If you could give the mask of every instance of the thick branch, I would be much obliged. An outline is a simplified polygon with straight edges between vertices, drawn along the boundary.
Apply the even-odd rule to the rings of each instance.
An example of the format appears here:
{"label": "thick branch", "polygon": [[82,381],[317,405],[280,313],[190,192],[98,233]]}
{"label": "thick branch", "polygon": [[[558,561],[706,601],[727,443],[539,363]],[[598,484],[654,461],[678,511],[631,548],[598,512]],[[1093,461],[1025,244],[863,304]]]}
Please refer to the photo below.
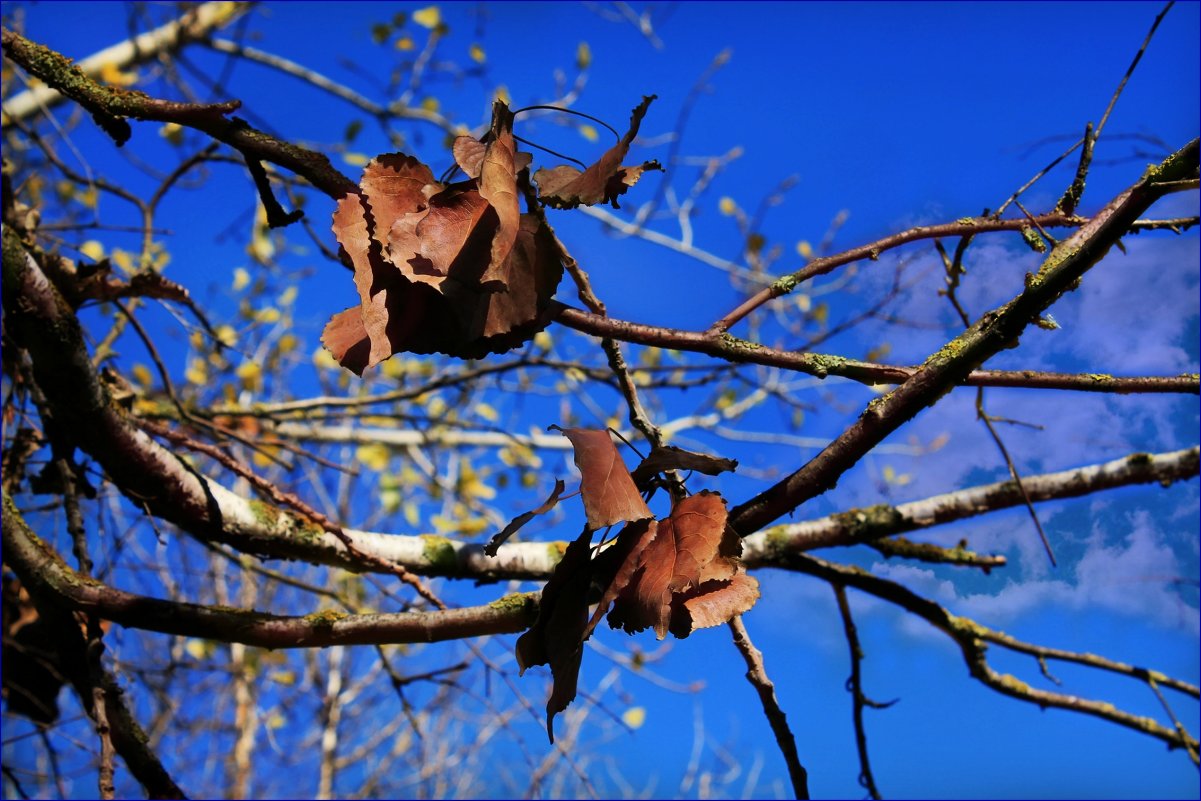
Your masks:
{"label": "thick branch", "polygon": [[3,528],[4,561],[32,592],[63,610],[90,612],[124,626],[180,636],[187,636],[268,648],[320,647],[342,645],[432,642],[522,631],[532,624],[537,614],[537,594],[529,593],[506,596],[488,605],[433,612],[352,615],[329,610],[304,616],[283,616],[251,611],[167,601],[127,593],[76,573],[45,543],[27,527],[11,499],[5,493]]}
{"label": "thick branch", "polygon": [[159,100],[141,93],[102,86],[86,76],[66,58],[5,28],[2,34],[3,52],[30,73],[85,107],[97,118],[97,122],[121,144],[130,136],[130,130],[123,117],[173,122],[197,129],[237,149],[249,158],[270,162],[286,168],[303,177],[319,190],[334,198],[357,191],[357,186],[333,167],[326,156],[285,142],[254,129],[240,119],[224,117],[241,105],[238,101],[209,105],[198,105]]}
{"label": "thick branch", "polygon": [[[250,3],[206,2],[189,9],[178,19],[135,37],[104,49],[78,62],[77,67],[84,76],[91,79],[97,79],[106,66],[122,69],[155,59],[179,49],[183,45],[204,36],[236,19],[249,8]],[[41,108],[47,108],[62,102],[64,96],[51,86],[43,85],[22,92],[3,103],[3,114],[10,120],[23,120]]]}
{"label": "thick branch", "polygon": [[813,460],[768,490],[731,511],[729,524],[742,535],[750,534],[834,486],[840,476],[891,433],[964,380],[979,365],[1003,349],[1015,347],[1022,332],[1064,293],[1073,289],[1086,271],[1096,264],[1129,229],[1131,223],[1167,191],[1161,184],[1197,176],[1199,140],[1193,140],[1158,166],[1149,168],[1141,179],[1117,197],[1071,237],[1054,248],[1036,274],[1028,275],[1026,289],[1006,305],[985,314],[970,328],[931,356],[906,383],[870,403],[858,419]]}
{"label": "thick branch", "polygon": [[[895,506],[884,504],[849,511],[818,519],[772,527],[744,539],[744,558],[751,564],[770,562],[779,551],[800,552],[819,548],[851,545],[946,523],[1022,504],[1022,496],[1015,482],[1005,481],[965,489]],[[1032,502],[1069,498],[1132,484],[1167,483],[1195,477],[1199,472],[1199,447],[1158,454],[1137,453],[1105,463],[1054,473],[1023,477],[1023,484]]]}

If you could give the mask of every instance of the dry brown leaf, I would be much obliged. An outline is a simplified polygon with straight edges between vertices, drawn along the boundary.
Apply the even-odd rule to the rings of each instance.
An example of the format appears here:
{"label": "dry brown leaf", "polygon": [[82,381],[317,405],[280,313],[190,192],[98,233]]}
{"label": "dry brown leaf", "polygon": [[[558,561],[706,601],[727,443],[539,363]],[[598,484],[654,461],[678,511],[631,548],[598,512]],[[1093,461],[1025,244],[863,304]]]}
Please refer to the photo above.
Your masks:
{"label": "dry brown leaf", "polygon": [[472,185],[452,185],[431,196],[427,209],[398,217],[389,230],[388,258],[407,279],[423,282],[444,293],[448,278],[467,285],[476,285],[490,258],[491,245],[498,223],[496,212]]}
{"label": "dry brown leaf", "polygon": [[673,446],[654,446],[651,452],[632,473],[635,483],[642,488],[654,475],[671,470],[687,470],[699,472],[709,475],[717,475],[723,472],[737,470],[737,461],[689,451]]}
{"label": "dry brown leaf", "polygon": [[333,216],[333,229],[336,237],[353,265],[355,281],[360,296],[362,325],[369,342],[368,365],[374,365],[394,353],[386,331],[389,320],[388,300],[391,292],[403,291],[403,286],[395,281],[395,269],[383,262],[378,245],[373,239],[364,199],[358,194],[349,194],[339,200]]}
{"label": "dry brown leaf", "polygon": [[[758,597],[756,582],[745,575],[738,559],[742,542],[726,524],[725,501],[716,493],[703,492],[680,501],[667,519],[658,521],[656,534],[634,558],[633,577],[618,594],[608,618],[611,628],[622,628],[631,634],[652,627],[660,640],[670,631],[678,637],[686,637],[695,628],[716,625],[750,608]],[[632,569],[624,565],[618,572]]]}
{"label": "dry brown leaf", "polygon": [[615,208],[619,207],[616,199],[635,184],[645,170],[662,170],[657,161],[651,161],[635,166],[622,166],[621,162],[638,132],[642,119],[655,96],[646,96],[632,112],[629,131],[595,163],[581,172],[578,168],[566,165],[536,171],[533,177],[538,186],[540,201],[554,208],[569,209],[581,205],[595,205],[599,203],[611,203]]}
{"label": "dry brown leaf", "polygon": [[659,522],[651,518],[632,522],[626,525],[612,546],[599,553],[594,561],[596,566],[592,578],[594,584],[603,587],[602,595],[584,631],[583,638],[587,639],[616,599],[631,582],[640,566],[642,553],[656,539]]}
{"label": "dry brown leaf", "polygon": [[532,665],[549,664],[553,678],[553,688],[547,703],[547,729],[550,742],[554,742],[553,721],[556,714],[564,710],[576,696],[579,668],[581,663],[585,629],[588,622],[588,601],[593,565],[590,555],[591,530],[585,529],[579,537],[567,546],[562,558],[542,592],[538,617],[530,629],[519,637],[516,647],[516,656],[521,674]]}
{"label": "dry brown leaf", "polygon": [[364,173],[361,192],[341,198],[333,216],[333,230],[354,273],[360,299],[357,320],[353,309],[334,316],[324,331],[322,341],[340,363],[359,374],[396,352],[443,353],[461,358],[476,358],[513,349],[546,326],[560,307],[552,299],[563,272],[558,245],[536,216],[521,215],[515,175],[529,164],[528,154],[517,154],[511,131],[512,116],[503,103],[496,104],[489,144],[457,142],[456,151],[462,159],[479,157],[475,179],[447,186],[437,183],[428,167],[405,154],[386,154],[371,161]]}
{"label": "dry brown leaf", "polygon": [[[531,665],[549,664],[554,681],[547,705],[547,731],[553,743],[553,717],[567,707],[576,696],[583,646],[610,605],[631,578],[638,554],[654,536],[655,522],[652,518],[629,523],[614,543],[595,558],[589,558],[591,530],[587,529],[569,545],[542,593],[539,608],[539,615],[532,627],[518,639],[516,655],[521,672]],[[588,617],[589,594],[594,584],[605,588],[593,617]]]}
{"label": "dry brown leaf", "polygon": [[334,315],[324,328],[321,338],[323,345],[340,364],[360,376],[369,364],[371,345],[362,321],[362,306],[356,306]]}
{"label": "dry brown leaf", "polygon": [[[558,429],[572,441],[582,478],[581,491],[588,519],[584,532],[569,545],[543,591],[537,621],[517,642],[517,659],[522,672],[531,665],[550,664],[554,684],[547,705],[547,729],[553,743],[553,718],[575,699],[583,645],[607,612],[610,626],[634,632],[653,627],[661,640],[669,631],[682,639],[698,628],[718,625],[749,609],[758,598],[758,583],[747,575],[738,559],[742,542],[726,524],[727,512],[720,494],[703,492],[678,502],[667,519],[655,521],[640,498],[606,430]],[[629,521],[615,540],[593,557],[590,544],[593,530],[622,520]],[[544,512],[556,504],[563,485],[560,481],[543,507],[517,518],[489,546],[536,514]],[[594,587],[601,593],[593,614],[588,616],[589,597]]]}
{"label": "dry brown leaf", "polygon": [[492,291],[502,291],[508,288],[510,261],[508,257],[516,241],[521,215],[516,182],[516,148],[512,133],[513,115],[503,103],[496,103],[492,128],[493,139],[487,145],[479,176],[479,194],[491,207],[497,216],[497,228],[491,240],[491,249],[487,267],[478,279],[481,286]]}
{"label": "dry brown leaf", "polygon": [[581,493],[590,530],[597,530],[622,522],[653,518],[652,514],[638,491],[607,430],[597,430],[573,428],[567,429],[551,426],[569,439],[573,445],[575,462],[581,473]]}
{"label": "dry brown leaf", "polygon": [[[456,162],[469,178],[479,178],[487,146],[486,142],[464,135],[456,138],[452,146],[452,152]],[[514,161],[515,172],[519,172],[529,167],[532,161],[532,154],[517,150]]]}
{"label": "dry brown leaf", "polygon": [[731,580],[706,582],[674,598],[670,629],[671,633],[678,638],[686,638],[693,630],[721,625],[734,617],[747,611],[755,604],[760,595],[757,580],[743,572],[741,566]]}
{"label": "dry brown leaf", "polygon": [[486,143],[467,135],[457,136],[452,145],[452,153],[456,163],[469,178],[479,178],[487,147]]}
{"label": "dry brown leaf", "polygon": [[391,221],[403,215],[420,211],[427,205],[431,196],[442,188],[436,181],[429,167],[410,156],[398,153],[379,155],[366,165],[360,184],[368,208],[375,222],[375,230],[383,232],[390,228],[390,222],[385,225],[383,221]]}
{"label": "dry brown leaf", "polygon": [[509,254],[509,286],[507,292],[485,293],[476,307],[463,303],[456,307],[468,336],[485,338],[486,343],[498,337],[523,342],[545,327],[562,306],[551,300],[562,277],[563,268],[554,238],[534,215],[522,215],[515,243]]}

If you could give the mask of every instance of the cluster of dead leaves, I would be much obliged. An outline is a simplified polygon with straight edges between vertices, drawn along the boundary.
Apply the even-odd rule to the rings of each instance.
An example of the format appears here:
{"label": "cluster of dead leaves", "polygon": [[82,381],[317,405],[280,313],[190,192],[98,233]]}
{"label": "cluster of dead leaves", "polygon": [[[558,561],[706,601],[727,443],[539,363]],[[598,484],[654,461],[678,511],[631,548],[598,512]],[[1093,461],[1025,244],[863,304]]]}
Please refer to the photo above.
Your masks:
{"label": "cluster of dead leaves", "polygon": [[[445,185],[437,181],[427,165],[401,153],[380,155],[366,166],[358,192],[341,197],[333,216],[333,231],[353,271],[360,304],[334,316],[325,329],[321,341],[341,364],[357,374],[398,352],[443,353],[461,358],[475,358],[516,348],[546,326],[558,311],[553,296],[564,271],[559,246],[540,214],[522,213],[520,198],[530,186],[528,172],[532,156],[517,150],[512,130],[514,114],[499,100],[494,107],[491,129],[480,141],[462,135],[453,144],[453,156],[468,179]],[[558,209],[612,202],[634,184],[645,170],[659,168],[655,161],[632,167],[621,165],[652,96],[635,108],[628,133],[593,165],[582,171],[568,166],[537,170],[538,202]]]}
{"label": "cluster of dead leaves", "polygon": [[[736,467],[734,462],[671,448],[657,448],[631,475],[606,430],[566,429],[561,431],[571,441],[581,476],[581,493],[587,522],[583,533],[569,545],[542,593],[539,615],[532,627],[518,639],[516,653],[521,672],[532,665],[549,664],[554,681],[547,707],[547,731],[553,743],[553,718],[575,698],[584,643],[607,612],[609,626],[633,633],[652,628],[661,640],[669,632],[682,639],[695,630],[719,625],[750,609],[759,597],[758,584],[740,564],[741,540],[726,524],[726,504],[718,493],[702,492],[677,501],[666,519],[655,520],[633,476],[640,475],[646,487],[659,471],[691,469],[713,474]],[[592,533],[622,523],[626,524],[608,547],[592,548]],[[560,481],[550,499],[535,514],[550,510],[564,489]],[[524,522],[535,513],[527,513],[513,523]],[[512,525],[502,535],[508,535],[516,526]]]}

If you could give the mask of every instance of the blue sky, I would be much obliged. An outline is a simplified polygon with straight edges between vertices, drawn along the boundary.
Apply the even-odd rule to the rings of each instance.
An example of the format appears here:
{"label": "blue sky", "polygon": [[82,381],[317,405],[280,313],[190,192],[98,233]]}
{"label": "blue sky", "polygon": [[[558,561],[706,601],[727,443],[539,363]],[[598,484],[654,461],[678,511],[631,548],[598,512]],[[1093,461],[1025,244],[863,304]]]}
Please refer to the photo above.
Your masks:
{"label": "blue sky", "polygon": [[[916,224],[948,221],[996,207],[1101,116],[1160,7],[1154,3],[685,3],[648,6],[661,48],[630,25],[605,18],[613,6],[562,3],[442,4],[449,31],[438,57],[466,66],[473,43],[487,55],[479,74],[436,72],[425,91],[451,119],[478,127],[497,86],[504,85],[516,107],[554,97],[556,69],[572,81],[580,42],[588,42],[592,61],[578,107],[621,129],[641,95],[657,93],[633,157],[666,159],[672,131],[692,88],[721,51],[730,55],[695,98],[678,151],[684,157],[713,157],[741,148],[699,200],[694,241],[707,252],[737,259],[743,238],[718,203],[725,196],[750,212],[789,175],[796,183],[766,215],[760,232],[783,252],[776,272],[800,268],[799,241],[819,244],[836,215],[849,213],[831,248],[840,251]],[[930,541],[1007,554],[1011,566],[985,577],[893,560],[870,568],[962,613],[1034,642],[1099,653],[1198,682],[1198,485],[1195,479],[1169,488],[1140,487],[1038,507],[1062,564],[1050,569],[1025,512],[1012,510],[933,530]],[[1183,755],[1113,725],[1003,699],[970,680],[959,655],[942,635],[872,599],[851,595],[865,651],[865,689],[874,698],[901,702],[867,716],[873,767],[885,797],[1198,797],[1198,773]],[[988,366],[1160,376],[1198,370],[1198,240],[1195,232],[1130,237],[1052,310],[1061,330],[1030,332]],[[784,768],[727,634],[715,629],[676,644],[652,670],[676,683],[706,682],[701,694],[672,694],[627,673],[620,686],[647,713],[645,726],[599,745],[635,788],[658,797],[676,795],[700,714],[710,739],[733,750],[745,771],[763,760],[750,794],[772,796],[787,783]],[[858,797],[844,640],[829,587],[797,575],[759,571],[764,597],[746,619],[790,718],[815,796]],[[1195,396],[1110,396],[992,389],[986,396],[992,413],[1042,423],[1046,430],[1007,427],[1006,442],[1023,472],[1045,472],[1198,442],[1198,410]],[[1198,134],[1198,3],[1178,3],[1169,13],[1108,121],[1081,210],[1093,212],[1163,155],[1151,138],[1174,150]],[[727,274],[646,242],[603,235],[593,219],[561,212],[551,217],[616,318],[700,330],[739,302]],[[905,501],[1007,477],[990,438],[974,418],[974,391],[954,392],[888,439],[894,447],[949,436],[948,446],[918,458],[886,451],[870,456],[830,493],[797,512],[800,520],[864,504]],[[404,51],[371,42],[372,25],[424,5],[265,3],[250,24],[257,47],[285,56],[377,99]],[[956,331],[933,248],[922,246],[887,255],[844,286],[836,274],[818,279],[810,292],[838,318],[886,292],[899,258],[911,283],[895,309],[926,328],[870,322],[820,348],[857,357],[887,344],[891,363],[918,363]],[[228,286],[253,218],[254,196],[240,168],[216,168],[204,189],[172,195],[162,211],[174,255],[169,274],[219,310],[236,308]],[[333,153],[335,164],[353,176],[359,169],[336,152],[355,110],[292,79],[241,64],[229,84],[256,126]],[[123,7],[113,4],[21,3],[29,36],[78,59],[128,34]],[[961,299],[974,316],[1011,298],[1039,259],[1014,235],[981,240],[970,253]],[[311,352],[327,318],[355,300],[350,279],[310,251],[288,254],[289,267],[313,270],[299,285],[295,327]],[[736,503],[769,485],[758,471],[796,467],[817,451],[794,444],[746,445],[690,431],[679,442],[739,457],[747,475],[706,483]],[[868,388],[798,378],[793,389],[812,403],[798,437],[834,437],[873,395]],[[1076,694],[1109,699],[1134,712],[1164,718],[1148,689],[1057,667]],[[72,139],[96,171],[147,185],[104,137],[82,126]],[[542,117],[524,131],[528,137],[587,161],[606,147]],[[559,402],[497,395],[495,405],[530,429],[548,424]],[[440,169],[449,163],[440,131],[412,125],[407,150]],[[1048,211],[1071,179],[1073,158],[1022,200],[1031,211]],[[153,124],[137,124],[127,151],[169,162],[174,153]],[[182,374],[187,337],[147,312],[164,333],[163,350]],[[1156,216],[1197,215],[1196,193],[1172,195],[1151,211]],[[392,149],[370,122],[347,150],[369,156]],[[661,421],[702,409],[704,394],[662,399]],[[605,680],[612,663],[590,650],[580,681],[584,692]],[[780,411],[759,407],[741,421],[750,431],[780,431]],[[677,191],[687,191],[700,168],[685,160],[666,176]],[[1176,713],[1195,735],[1200,724],[1197,704],[1173,695]],[[1040,687],[1036,663],[997,657],[999,664]],[[651,175],[628,194],[627,212],[658,191]],[[314,197],[308,216],[323,231],[331,203]],[[317,387],[310,372],[297,371],[292,391],[300,397]],[[501,497],[502,509],[529,509],[530,492]],[[221,63],[215,55],[193,49],[188,55],[202,70]],[[605,630],[597,638],[608,650],[626,645],[625,635]],[[541,537],[568,537],[569,524],[530,528]],[[570,475],[569,458],[552,453],[546,471]],[[106,199],[105,222],[120,223],[129,211]],[[617,397],[597,391],[595,407],[615,412]],[[789,346],[782,328],[767,326],[764,338]],[[574,408],[587,424],[599,417],[583,400]],[[109,232],[108,249],[136,244]],[[461,589],[463,601],[496,593]],[[402,533],[416,533],[402,521],[384,521]],[[676,237],[671,219],[654,227]]]}

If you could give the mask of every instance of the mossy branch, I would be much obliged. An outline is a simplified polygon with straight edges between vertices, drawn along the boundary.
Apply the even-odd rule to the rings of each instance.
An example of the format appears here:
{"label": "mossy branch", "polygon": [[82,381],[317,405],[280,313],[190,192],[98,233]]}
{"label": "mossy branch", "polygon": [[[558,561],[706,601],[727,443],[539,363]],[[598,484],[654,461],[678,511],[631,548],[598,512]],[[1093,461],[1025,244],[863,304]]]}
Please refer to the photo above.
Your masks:
{"label": "mossy branch", "polygon": [[87,612],[127,627],[267,648],[325,647],[335,645],[422,643],[523,631],[536,619],[538,602],[535,593],[521,593],[503,597],[487,605],[438,611],[383,614],[349,614],[329,609],[302,616],[286,616],[227,607],[208,606],[163,600],[128,593],[79,574],[29,528],[10,497],[4,493],[3,543],[5,564],[15,572],[31,593],[62,610]]}
{"label": "mossy branch", "polygon": [[[1197,740],[1184,731],[1166,727],[1153,719],[1126,712],[1109,703],[1034,688],[1012,675],[996,671],[987,660],[988,643],[1002,644],[1014,650],[1077,663],[1143,680],[1149,675],[1161,676],[1157,673],[1088,655],[1073,654],[1022,642],[966,618],[955,615],[941,605],[920,596],[901,585],[872,575],[858,568],[838,564],[806,555],[790,555],[786,561],[790,569],[820,578],[832,584],[849,586],[889,602],[925,620],[949,636],[959,648],[972,677],[999,693],[1045,708],[1052,707],[1094,716],[1161,740],[1174,748],[1183,748],[1191,755],[1197,752]],[[1181,681],[1174,681],[1176,688],[1196,697],[1198,689]]]}

